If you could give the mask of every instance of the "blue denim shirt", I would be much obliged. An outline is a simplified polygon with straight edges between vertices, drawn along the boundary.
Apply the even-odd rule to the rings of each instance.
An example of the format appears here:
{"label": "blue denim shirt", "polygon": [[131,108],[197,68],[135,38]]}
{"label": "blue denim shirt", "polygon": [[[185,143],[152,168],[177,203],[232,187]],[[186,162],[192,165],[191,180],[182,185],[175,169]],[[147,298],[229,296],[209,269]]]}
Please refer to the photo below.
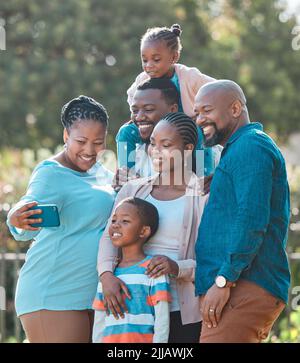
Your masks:
{"label": "blue denim shirt", "polygon": [[290,211],[289,192],[285,163],[280,151],[271,138],[263,132],[262,124],[256,123],[251,123],[240,128],[231,136],[222,152],[220,163],[216,169],[211,186],[209,199],[200,224],[196,246],[196,258],[197,264],[195,282],[197,295],[205,294],[213,284],[216,276],[221,275],[231,281],[235,281],[240,278],[252,281],[283,301],[287,302],[290,277],[287,255],[285,249],[286,245]]}

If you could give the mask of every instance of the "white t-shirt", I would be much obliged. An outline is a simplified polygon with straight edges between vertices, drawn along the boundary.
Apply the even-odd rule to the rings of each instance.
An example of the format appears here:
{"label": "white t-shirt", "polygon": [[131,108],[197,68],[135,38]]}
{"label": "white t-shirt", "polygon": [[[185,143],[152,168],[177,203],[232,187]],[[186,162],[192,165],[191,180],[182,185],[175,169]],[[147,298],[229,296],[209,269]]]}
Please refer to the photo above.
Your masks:
{"label": "white t-shirt", "polygon": [[[159,227],[156,233],[148,240],[144,246],[145,253],[151,255],[164,255],[175,261],[178,261],[179,245],[179,237],[182,231],[185,201],[185,196],[173,200],[167,201],[158,200],[153,198],[150,193],[146,200],[156,206],[159,214]],[[170,307],[170,311],[179,311],[180,309],[176,283],[176,279],[171,277],[170,278],[170,285],[172,298],[172,302]]]}

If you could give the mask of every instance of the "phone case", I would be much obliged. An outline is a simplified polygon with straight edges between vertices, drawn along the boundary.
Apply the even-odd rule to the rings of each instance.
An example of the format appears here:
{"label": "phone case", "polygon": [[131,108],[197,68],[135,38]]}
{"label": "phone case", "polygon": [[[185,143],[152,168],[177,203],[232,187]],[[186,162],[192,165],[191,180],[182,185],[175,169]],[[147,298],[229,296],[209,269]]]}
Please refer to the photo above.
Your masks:
{"label": "phone case", "polygon": [[39,223],[31,224],[32,227],[56,227],[60,226],[60,222],[58,210],[56,205],[52,204],[48,204],[50,205],[38,205],[31,208],[29,208],[33,210],[37,209],[41,209],[43,214],[39,214],[31,216],[31,218],[42,218],[42,223]]}

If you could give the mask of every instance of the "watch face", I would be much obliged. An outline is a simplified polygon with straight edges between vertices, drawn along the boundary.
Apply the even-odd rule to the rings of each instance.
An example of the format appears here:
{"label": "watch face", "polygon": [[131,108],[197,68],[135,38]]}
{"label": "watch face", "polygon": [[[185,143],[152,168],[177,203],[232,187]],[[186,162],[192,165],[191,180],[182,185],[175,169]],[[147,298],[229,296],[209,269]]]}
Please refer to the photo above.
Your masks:
{"label": "watch face", "polygon": [[216,284],[218,287],[222,287],[221,288],[226,286],[226,281],[225,277],[221,276],[217,276],[216,280]]}

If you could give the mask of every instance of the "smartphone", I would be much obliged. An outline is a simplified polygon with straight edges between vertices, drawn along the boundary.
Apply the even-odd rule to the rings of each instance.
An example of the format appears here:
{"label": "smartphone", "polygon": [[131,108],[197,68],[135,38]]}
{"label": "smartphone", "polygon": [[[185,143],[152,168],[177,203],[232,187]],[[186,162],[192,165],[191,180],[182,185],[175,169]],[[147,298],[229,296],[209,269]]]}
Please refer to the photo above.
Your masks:
{"label": "smartphone", "polygon": [[40,223],[35,223],[30,225],[33,227],[38,227],[36,228],[43,227],[56,227],[60,226],[60,220],[58,210],[56,205],[52,204],[47,204],[42,205],[37,205],[29,209],[32,210],[40,209],[42,210],[42,214],[38,214],[34,215],[31,216],[31,219],[42,218],[42,222]]}

